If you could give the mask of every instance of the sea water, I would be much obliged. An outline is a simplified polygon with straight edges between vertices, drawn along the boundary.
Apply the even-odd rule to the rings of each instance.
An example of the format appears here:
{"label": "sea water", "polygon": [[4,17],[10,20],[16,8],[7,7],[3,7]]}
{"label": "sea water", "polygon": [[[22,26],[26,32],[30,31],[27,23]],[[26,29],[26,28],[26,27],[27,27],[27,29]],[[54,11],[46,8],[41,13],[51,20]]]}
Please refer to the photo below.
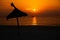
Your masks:
{"label": "sea water", "polygon": [[[28,17],[18,17],[19,25],[55,25],[53,26],[57,25],[60,25],[60,17],[30,17],[26,16]],[[17,21],[16,18],[11,18],[13,19],[6,20],[6,17],[0,17],[0,25],[17,25]]]}

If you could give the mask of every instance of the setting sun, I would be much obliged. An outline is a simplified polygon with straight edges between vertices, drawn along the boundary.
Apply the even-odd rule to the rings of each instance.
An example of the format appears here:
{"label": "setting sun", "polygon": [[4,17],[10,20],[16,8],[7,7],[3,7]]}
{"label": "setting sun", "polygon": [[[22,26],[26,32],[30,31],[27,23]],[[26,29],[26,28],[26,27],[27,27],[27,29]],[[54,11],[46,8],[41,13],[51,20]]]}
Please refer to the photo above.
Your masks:
{"label": "setting sun", "polygon": [[36,10],[37,9],[33,9],[34,13]]}
{"label": "setting sun", "polygon": [[32,9],[28,8],[27,7],[26,11],[37,12],[37,9],[33,8]]}

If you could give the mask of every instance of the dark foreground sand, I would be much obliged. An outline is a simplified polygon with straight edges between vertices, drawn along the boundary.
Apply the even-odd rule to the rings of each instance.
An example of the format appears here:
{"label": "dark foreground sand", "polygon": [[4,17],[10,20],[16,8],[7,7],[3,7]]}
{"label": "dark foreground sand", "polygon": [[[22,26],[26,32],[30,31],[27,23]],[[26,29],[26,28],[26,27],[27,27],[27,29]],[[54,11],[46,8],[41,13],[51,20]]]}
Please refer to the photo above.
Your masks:
{"label": "dark foreground sand", "polygon": [[20,26],[19,28],[19,32],[20,32],[18,37],[17,26],[12,26],[14,27],[10,26],[0,26],[0,40],[58,40],[60,36],[60,27],[54,26],[37,26],[39,27],[35,26]]}

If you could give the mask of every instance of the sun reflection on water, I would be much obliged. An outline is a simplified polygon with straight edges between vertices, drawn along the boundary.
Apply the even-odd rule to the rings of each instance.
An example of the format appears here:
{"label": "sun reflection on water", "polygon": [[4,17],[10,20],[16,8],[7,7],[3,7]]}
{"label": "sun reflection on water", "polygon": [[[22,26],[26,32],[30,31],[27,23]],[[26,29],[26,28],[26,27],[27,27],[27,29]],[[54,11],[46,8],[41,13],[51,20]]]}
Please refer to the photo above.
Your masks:
{"label": "sun reflection on water", "polygon": [[32,25],[37,25],[37,21],[36,17],[33,17]]}

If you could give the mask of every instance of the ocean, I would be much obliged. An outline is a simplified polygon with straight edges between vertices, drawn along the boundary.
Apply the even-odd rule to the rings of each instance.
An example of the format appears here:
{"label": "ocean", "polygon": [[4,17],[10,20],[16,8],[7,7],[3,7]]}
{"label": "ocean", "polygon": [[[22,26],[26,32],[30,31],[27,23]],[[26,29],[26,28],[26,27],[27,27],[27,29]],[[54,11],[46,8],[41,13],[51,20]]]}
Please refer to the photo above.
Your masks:
{"label": "ocean", "polygon": [[[60,27],[60,17],[30,17],[26,16],[28,17],[18,17],[19,23],[19,25],[40,25],[51,26],[55,26],[59,25]],[[6,17],[0,17],[0,25],[8,25],[6,26],[11,25],[17,25],[17,21],[16,18],[11,18],[13,19],[6,20]]]}

